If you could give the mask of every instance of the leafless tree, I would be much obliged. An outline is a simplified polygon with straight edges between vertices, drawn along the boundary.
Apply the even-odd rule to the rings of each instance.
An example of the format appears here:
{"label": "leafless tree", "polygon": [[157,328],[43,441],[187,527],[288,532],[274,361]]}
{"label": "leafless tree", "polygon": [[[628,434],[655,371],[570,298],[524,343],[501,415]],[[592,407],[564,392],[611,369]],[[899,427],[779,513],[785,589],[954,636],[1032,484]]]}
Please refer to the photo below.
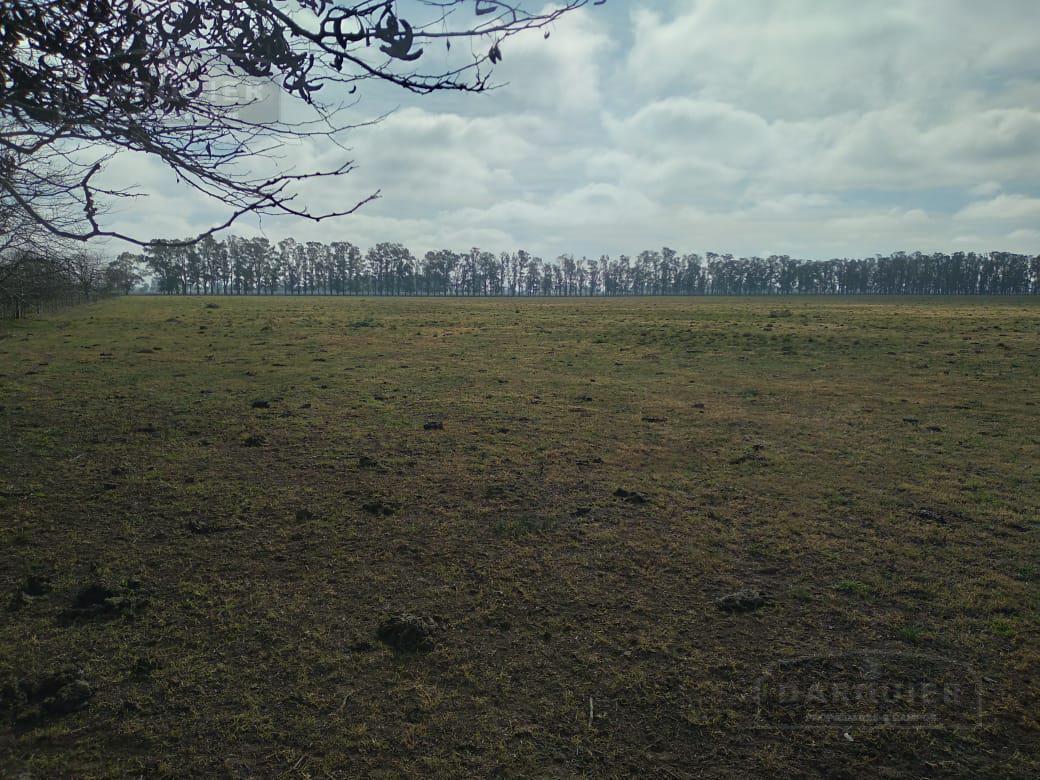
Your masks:
{"label": "leafless tree", "polygon": [[85,300],[89,300],[93,294],[102,288],[105,278],[105,259],[99,254],[80,250],[66,257],[64,263],[64,269],[69,279],[74,283]]}
{"label": "leafless tree", "polygon": [[[105,226],[105,206],[137,192],[104,187],[102,173],[115,155],[133,151],[161,161],[183,183],[227,206],[228,215],[201,235],[223,229],[245,214],[283,214],[319,220],[352,212],[378,192],[344,209],[316,212],[299,201],[299,186],[304,180],[346,174],[354,165],[345,159],[329,170],[285,171],[270,160],[285,137],[338,139],[351,125],[341,119],[342,94],[352,94],[362,82],[374,79],[420,95],[442,90],[481,91],[489,86],[490,67],[501,59],[505,40],[520,32],[541,28],[547,37],[552,24],[564,14],[604,0],[569,0],[539,11],[526,11],[521,0],[389,0],[337,3],[321,0],[0,0],[0,195],[1,221],[40,225],[52,236],[76,240],[110,236],[143,245],[148,242]],[[254,79],[268,80],[313,109],[312,119],[301,121],[248,117],[252,98],[227,100],[227,91]],[[426,57],[435,45],[447,54],[436,58]],[[341,102],[319,97],[336,91]],[[462,38],[468,45],[451,47]]]}

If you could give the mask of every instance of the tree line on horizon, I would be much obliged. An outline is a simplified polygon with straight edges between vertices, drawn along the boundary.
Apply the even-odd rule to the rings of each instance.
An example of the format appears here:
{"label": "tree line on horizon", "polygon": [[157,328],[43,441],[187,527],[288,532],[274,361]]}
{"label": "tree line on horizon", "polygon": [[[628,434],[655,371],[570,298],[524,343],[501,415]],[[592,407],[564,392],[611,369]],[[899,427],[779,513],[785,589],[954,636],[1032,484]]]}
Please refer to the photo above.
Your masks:
{"label": "tree line on horizon", "polygon": [[231,236],[221,241],[209,236],[196,244],[152,243],[142,255],[120,254],[122,265],[139,264],[150,276],[146,291],[164,294],[263,295],[602,296],[649,295],[862,294],[1040,294],[1040,257],[1005,252],[903,253],[859,259],[805,260],[777,254],[766,257],[735,257],[726,253],[682,254],[669,248],[595,259],[565,254],[550,262],[524,251],[495,253],[473,248],[467,251],[433,250],[418,258],[400,243],[381,242],[365,251],[347,241],[322,242],[287,239],[272,244],[268,239]]}

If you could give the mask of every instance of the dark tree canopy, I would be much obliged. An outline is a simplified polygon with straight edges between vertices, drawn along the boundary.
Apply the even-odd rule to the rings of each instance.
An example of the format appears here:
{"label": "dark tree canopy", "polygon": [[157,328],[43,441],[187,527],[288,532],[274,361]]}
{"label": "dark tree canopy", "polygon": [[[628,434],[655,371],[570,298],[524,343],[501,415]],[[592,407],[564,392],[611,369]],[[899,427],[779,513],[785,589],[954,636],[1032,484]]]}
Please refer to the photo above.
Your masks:
{"label": "dark tree canopy", "polygon": [[[338,83],[339,100],[366,80],[379,80],[420,95],[441,90],[478,91],[488,88],[490,67],[502,58],[503,42],[520,31],[548,28],[566,12],[604,0],[569,0],[545,11],[526,11],[523,3],[492,0],[425,0],[333,3],[326,0],[205,0],[0,0],[0,222],[35,223],[56,237],[81,240],[102,236],[147,243],[104,227],[105,204],[134,193],[110,189],[99,183],[106,163],[120,151],[140,152],[160,160],[183,182],[229,207],[229,216],[207,232],[216,232],[246,213],[294,215],[316,220],[353,212],[360,204],[338,211],[316,212],[297,200],[296,186],[304,179],[349,173],[353,162],[345,160],[330,170],[260,174],[258,162],[273,152],[284,136],[333,138],[351,125],[337,121],[342,104],[321,101]],[[303,122],[244,118],[246,102],[228,101],[214,86],[241,83],[264,78],[314,109],[315,119]],[[446,56],[424,57],[435,46]],[[467,45],[451,47],[460,38]]]}
{"label": "dark tree canopy", "polygon": [[193,245],[156,242],[135,260],[150,273],[152,291],[166,294],[287,295],[577,296],[670,295],[1040,295],[1040,257],[1003,252],[911,253],[899,252],[885,256],[810,261],[783,255],[744,257],[714,253],[684,253],[668,248],[612,257],[587,258],[566,254],[549,260],[524,251],[495,253],[475,248],[464,251],[438,249],[417,257],[400,243],[381,242],[365,251],[348,241],[318,242],[230,236],[221,241],[208,237]]}

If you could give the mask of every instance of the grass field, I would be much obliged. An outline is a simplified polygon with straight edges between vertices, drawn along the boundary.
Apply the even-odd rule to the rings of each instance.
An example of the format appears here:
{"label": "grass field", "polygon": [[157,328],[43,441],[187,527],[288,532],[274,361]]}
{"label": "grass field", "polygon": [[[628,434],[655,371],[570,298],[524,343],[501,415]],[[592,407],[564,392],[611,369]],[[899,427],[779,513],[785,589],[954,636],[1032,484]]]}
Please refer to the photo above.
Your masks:
{"label": "grass field", "polygon": [[[1040,546],[1040,301],[1017,299],[618,299],[614,300],[250,299],[127,298],[0,330],[0,776],[466,776],[661,776],[1035,776],[1040,769]],[[977,677],[982,707],[968,722],[936,728],[786,728],[757,710],[755,681],[780,660],[865,650],[944,662]],[[415,652],[393,650],[376,633],[394,612],[419,616],[431,644]],[[760,590],[766,603],[726,612],[717,600],[742,589]]]}

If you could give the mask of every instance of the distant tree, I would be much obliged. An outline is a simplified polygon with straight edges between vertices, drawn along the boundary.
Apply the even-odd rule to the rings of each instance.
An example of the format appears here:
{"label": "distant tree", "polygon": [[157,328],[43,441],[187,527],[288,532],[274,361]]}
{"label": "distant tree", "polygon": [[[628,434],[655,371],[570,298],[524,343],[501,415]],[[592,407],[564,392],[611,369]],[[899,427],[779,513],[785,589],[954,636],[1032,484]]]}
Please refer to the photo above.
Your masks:
{"label": "distant tree", "polygon": [[366,255],[366,264],[369,272],[373,278],[374,287],[373,292],[379,295],[398,294],[402,291],[402,281],[405,274],[410,275],[415,263],[410,251],[402,245],[397,243],[383,242],[372,247]]}
{"label": "distant tree", "polygon": [[441,295],[458,294],[458,290],[453,285],[460,259],[458,253],[448,250],[428,251],[423,260],[422,270],[425,281],[425,290],[428,294]]}
{"label": "distant tree", "polygon": [[127,252],[123,252],[116,259],[109,262],[106,267],[104,273],[107,286],[123,294],[128,294],[144,281],[144,277],[139,272],[142,256]]}
{"label": "distant tree", "polygon": [[144,254],[144,264],[151,271],[155,278],[157,291],[166,294],[180,293],[187,294],[186,275],[184,268],[185,264],[182,252],[179,247],[160,241],[153,241],[146,246]]}
{"label": "distant tree", "polygon": [[95,293],[102,289],[105,276],[105,266],[102,256],[95,253],[81,251],[69,255],[65,260],[65,267],[69,276],[75,283],[84,299],[89,299]]}

